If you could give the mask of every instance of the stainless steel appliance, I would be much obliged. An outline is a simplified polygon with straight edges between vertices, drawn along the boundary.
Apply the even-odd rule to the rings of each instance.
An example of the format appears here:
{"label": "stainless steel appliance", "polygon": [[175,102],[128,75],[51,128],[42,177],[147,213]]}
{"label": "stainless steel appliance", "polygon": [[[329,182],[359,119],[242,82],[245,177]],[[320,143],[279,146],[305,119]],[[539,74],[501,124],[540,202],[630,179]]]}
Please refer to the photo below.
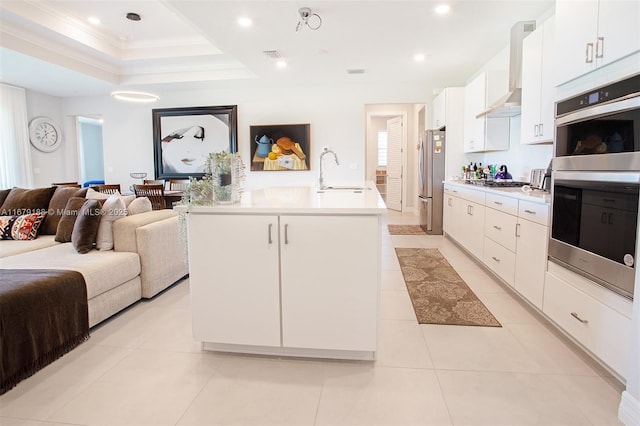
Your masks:
{"label": "stainless steel appliance", "polygon": [[640,74],[631,77],[556,103],[556,138],[552,177],[552,209],[551,232],[548,249],[549,259],[582,275],[627,298],[633,298],[635,273],[640,182]]}
{"label": "stainless steel appliance", "polygon": [[445,174],[445,131],[439,130],[428,130],[421,136],[419,158],[419,207],[420,225],[427,234],[442,235],[443,231],[442,226],[443,204],[443,182]]}
{"label": "stainless steel appliance", "polygon": [[555,157],[553,161],[554,170],[640,170],[640,74],[590,91],[556,103],[556,128]]}

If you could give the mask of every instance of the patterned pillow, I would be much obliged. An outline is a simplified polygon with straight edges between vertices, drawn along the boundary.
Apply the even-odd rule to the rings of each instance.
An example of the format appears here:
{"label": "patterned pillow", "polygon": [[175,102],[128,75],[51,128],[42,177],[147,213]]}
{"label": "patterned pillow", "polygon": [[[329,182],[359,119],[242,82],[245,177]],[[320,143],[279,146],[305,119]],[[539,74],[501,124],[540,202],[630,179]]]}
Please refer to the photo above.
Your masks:
{"label": "patterned pillow", "polygon": [[34,213],[22,215],[6,216],[0,216],[0,239],[5,240],[32,240],[36,238],[39,228],[47,214],[46,210],[45,212]]}

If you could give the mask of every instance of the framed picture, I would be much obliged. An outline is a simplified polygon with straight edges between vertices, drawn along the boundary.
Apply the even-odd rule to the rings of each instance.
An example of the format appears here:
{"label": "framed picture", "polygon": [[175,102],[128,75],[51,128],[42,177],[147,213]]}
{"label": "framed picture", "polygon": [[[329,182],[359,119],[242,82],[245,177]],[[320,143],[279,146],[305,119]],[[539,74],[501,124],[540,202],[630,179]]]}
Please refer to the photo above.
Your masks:
{"label": "framed picture", "polygon": [[250,125],[250,137],[251,171],[287,171],[310,170],[310,124],[282,124],[278,125]]}
{"label": "framed picture", "polygon": [[156,179],[199,177],[204,176],[206,160],[210,152],[218,152],[224,150],[233,153],[237,152],[237,105],[226,106],[192,107],[157,109],[152,109],[155,176]]}

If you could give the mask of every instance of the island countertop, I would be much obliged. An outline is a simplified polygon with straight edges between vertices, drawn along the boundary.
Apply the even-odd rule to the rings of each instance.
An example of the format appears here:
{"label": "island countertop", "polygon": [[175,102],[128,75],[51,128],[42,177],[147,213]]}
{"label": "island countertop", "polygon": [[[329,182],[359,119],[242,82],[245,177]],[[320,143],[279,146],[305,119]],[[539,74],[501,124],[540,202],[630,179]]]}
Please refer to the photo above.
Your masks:
{"label": "island countertop", "polygon": [[243,192],[240,202],[232,204],[218,204],[210,206],[175,206],[173,210],[195,214],[285,214],[358,215],[383,215],[386,211],[386,206],[373,182],[368,181],[363,184],[336,186],[337,187],[362,187],[362,190],[342,189],[331,189],[321,190],[316,186],[282,186],[270,187]]}

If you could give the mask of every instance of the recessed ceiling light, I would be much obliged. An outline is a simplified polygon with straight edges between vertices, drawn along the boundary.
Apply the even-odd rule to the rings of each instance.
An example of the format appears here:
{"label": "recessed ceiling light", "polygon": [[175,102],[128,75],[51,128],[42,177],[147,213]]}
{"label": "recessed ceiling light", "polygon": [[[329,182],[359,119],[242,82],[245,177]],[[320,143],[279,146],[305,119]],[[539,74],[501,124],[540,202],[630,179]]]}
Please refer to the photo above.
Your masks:
{"label": "recessed ceiling light", "polygon": [[276,62],[276,66],[279,68],[286,68],[287,66],[287,62],[283,60],[280,60]]}
{"label": "recessed ceiling light", "polygon": [[251,18],[247,17],[240,17],[239,19],[238,17],[237,23],[242,27],[248,27],[252,26],[253,22],[252,22]]}
{"label": "recessed ceiling light", "polygon": [[414,54],[414,59],[416,62],[420,62],[425,60],[425,55],[423,54],[416,54],[415,56]]}
{"label": "recessed ceiling light", "polygon": [[439,4],[434,9],[436,13],[440,15],[444,15],[450,12],[451,8],[450,5],[446,4]]}
{"label": "recessed ceiling light", "polygon": [[101,22],[99,18],[95,17],[92,16],[87,19],[89,23],[94,24],[92,25],[97,25],[101,24]]}
{"label": "recessed ceiling light", "polygon": [[158,101],[159,97],[153,94],[141,92],[131,91],[115,91],[110,94],[115,99],[132,102],[146,103]]}

